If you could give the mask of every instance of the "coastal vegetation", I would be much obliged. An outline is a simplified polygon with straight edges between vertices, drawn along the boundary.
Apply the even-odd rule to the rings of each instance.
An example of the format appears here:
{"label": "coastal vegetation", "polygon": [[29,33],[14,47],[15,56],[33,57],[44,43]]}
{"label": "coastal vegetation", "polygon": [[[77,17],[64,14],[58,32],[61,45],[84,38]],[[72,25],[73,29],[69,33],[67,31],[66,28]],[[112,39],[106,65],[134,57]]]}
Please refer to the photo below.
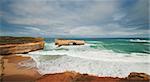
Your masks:
{"label": "coastal vegetation", "polygon": [[26,43],[37,42],[42,41],[45,39],[38,37],[37,38],[31,37],[19,37],[5,36],[0,36],[0,45],[11,44],[22,44]]}

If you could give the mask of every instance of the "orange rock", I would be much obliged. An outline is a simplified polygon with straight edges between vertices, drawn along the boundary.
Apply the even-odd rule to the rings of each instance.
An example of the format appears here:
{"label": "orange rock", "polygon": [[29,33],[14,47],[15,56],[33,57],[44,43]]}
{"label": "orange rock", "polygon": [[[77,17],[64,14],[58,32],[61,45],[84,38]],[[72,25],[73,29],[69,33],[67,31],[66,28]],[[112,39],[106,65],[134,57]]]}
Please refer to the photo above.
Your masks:
{"label": "orange rock", "polygon": [[[9,56],[3,56],[1,59],[1,61],[0,65],[1,63],[0,71],[1,69],[0,76],[1,74],[0,78],[0,82],[33,82],[38,78],[41,76],[39,72],[36,70],[39,70],[35,67],[32,68],[27,66],[22,66],[18,64],[23,61],[28,61],[29,59],[31,63],[35,63],[35,62],[32,58],[28,56],[14,55],[7,55]],[[26,64],[26,62],[23,63]]]}
{"label": "orange rock", "polygon": [[149,80],[139,80],[135,79],[133,80],[124,78],[112,77],[103,77],[93,76],[86,74],[81,74],[74,72],[66,72],[62,73],[58,73],[52,74],[47,74],[43,76],[36,80],[38,81],[35,82],[149,82]]}
{"label": "orange rock", "polygon": [[142,73],[132,72],[128,75],[127,79],[132,79],[145,80],[150,80],[150,75],[149,75],[145,73]]}
{"label": "orange rock", "polygon": [[[2,38],[1,36],[0,41],[0,55],[12,54],[16,54],[25,53],[32,51],[39,50],[44,48],[44,41],[42,39],[36,38],[28,38],[16,37],[6,38],[8,37],[4,37]],[[7,40],[6,41],[6,42],[3,41]]]}

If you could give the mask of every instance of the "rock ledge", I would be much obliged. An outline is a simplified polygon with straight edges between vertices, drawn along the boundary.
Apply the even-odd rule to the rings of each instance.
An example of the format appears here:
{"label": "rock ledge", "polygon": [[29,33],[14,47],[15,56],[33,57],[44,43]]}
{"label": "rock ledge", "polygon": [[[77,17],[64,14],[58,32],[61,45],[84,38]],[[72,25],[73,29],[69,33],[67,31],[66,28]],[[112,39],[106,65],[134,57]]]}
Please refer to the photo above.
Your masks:
{"label": "rock ledge", "polygon": [[8,37],[4,36],[6,37],[2,36],[4,37],[0,37],[0,55],[16,54],[25,53],[27,53],[31,51],[39,50],[44,48],[44,39],[40,38],[26,37]]}

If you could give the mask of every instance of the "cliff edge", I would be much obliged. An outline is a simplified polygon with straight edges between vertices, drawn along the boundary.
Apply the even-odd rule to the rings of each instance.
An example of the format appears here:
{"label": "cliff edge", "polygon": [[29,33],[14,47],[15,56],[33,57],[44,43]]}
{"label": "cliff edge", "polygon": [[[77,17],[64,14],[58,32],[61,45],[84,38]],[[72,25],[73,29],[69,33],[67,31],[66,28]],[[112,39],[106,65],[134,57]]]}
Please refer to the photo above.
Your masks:
{"label": "cliff edge", "polygon": [[5,36],[1,36],[0,39],[0,55],[16,54],[25,53],[27,53],[31,51],[39,50],[44,48],[44,39],[42,38],[26,37],[15,37]]}

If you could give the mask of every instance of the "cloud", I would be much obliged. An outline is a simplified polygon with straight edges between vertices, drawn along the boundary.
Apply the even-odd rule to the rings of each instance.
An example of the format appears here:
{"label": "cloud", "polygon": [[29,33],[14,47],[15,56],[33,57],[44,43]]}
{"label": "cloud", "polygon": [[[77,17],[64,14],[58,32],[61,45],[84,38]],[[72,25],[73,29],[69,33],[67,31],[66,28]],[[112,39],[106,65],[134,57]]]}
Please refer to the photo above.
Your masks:
{"label": "cloud", "polygon": [[127,15],[124,13],[118,13],[114,15],[113,18],[114,21],[119,21]]}
{"label": "cloud", "polygon": [[129,25],[129,27],[136,26],[141,26],[141,28],[148,28],[148,27],[149,18],[148,20],[149,14],[148,16],[149,9],[148,11],[149,7],[148,4],[148,0],[137,0],[137,2],[129,8],[125,8],[123,13],[126,13],[126,16],[123,17],[124,20],[121,21],[121,23],[128,27]]}
{"label": "cloud", "polygon": [[3,16],[3,12],[1,10],[0,13],[0,17]]}
{"label": "cloud", "polygon": [[75,35],[84,36],[88,35],[97,36],[119,36],[119,37],[123,36],[127,36],[139,34],[146,34],[147,32],[147,30],[136,30],[137,27],[133,28],[126,28],[118,24],[112,23],[113,24],[109,24],[101,26],[83,26],[72,29],[69,33],[71,34],[69,35]]}
{"label": "cloud", "polygon": [[40,31],[40,29],[35,27],[24,27],[25,29],[35,31]]}
{"label": "cloud", "polygon": [[[147,21],[148,23],[148,16],[147,12],[148,12],[147,0],[134,0],[131,4],[130,0],[121,0],[123,1],[117,0],[68,0],[12,0],[14,1],[7,0],[9,1],[1,0],[3,9],[0,9],[0,17],[1,15],[2,19],[1,23],[3,23],[0,27],[5,30],[4,34],[11,35],[12,33],[8,31],[10,30],[14,30],[14,35],[17,34],[28,36],[57,36],[61,35],[68,36],[107,36],[121,36],[140,35],[145,35],[149,32],[147,32],[148,26]],[[3,13],[2,15],[1,13],[2,11]]]}
{"label": "cloud", "polygon": [[[107,1],[98,1],[96,0],[92,2],[90,1],[54,1],[50,1],[44,0],[46,1],[37,0],[39,1],[31,0],[26,0],[21,1],[17,0],[7,6],[11,8],[10,10],[12,14],[16,15],[18,16],[12,16],[6,15],[4,19],[10,23],[15,24],[25,24],[29,25],[35,24],[48,25],[50,26],[52,22],[53,25],[53,21],[55,23],[59,22],[58,23],[76,25],[77,23],[77,25],[81,23],[88,23],[93,21],[97,21],[102,22],[105,18],[109,16],[113,13],[114,13],[117,8],[117,3],[114,2],[110,3]],[[10,13],[9,11],[8,13]]]}

